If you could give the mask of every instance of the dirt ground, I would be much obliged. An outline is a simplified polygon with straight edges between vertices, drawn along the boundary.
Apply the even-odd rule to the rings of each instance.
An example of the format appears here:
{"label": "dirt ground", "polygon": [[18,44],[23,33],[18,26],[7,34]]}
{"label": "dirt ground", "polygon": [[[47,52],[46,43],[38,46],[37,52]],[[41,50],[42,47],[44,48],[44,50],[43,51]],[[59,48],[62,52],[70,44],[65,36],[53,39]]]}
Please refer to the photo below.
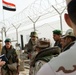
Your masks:
{"label": "dirt ground", "polygon": [[18,75],[29,75],[29,69],[25,69],[24,71],[20,71],[20,74]]}

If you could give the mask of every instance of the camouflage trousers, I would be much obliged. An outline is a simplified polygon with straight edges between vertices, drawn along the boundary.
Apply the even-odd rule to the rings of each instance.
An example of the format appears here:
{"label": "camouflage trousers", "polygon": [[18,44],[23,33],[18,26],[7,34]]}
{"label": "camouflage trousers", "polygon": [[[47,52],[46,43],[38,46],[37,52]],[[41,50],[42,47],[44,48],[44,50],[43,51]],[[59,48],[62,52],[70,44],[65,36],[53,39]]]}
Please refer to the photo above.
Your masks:
{"label": "camouflage trousers", "polygon": [[1,75],[20,75],[16,72],[18,71],[13,71],[1,69]]}

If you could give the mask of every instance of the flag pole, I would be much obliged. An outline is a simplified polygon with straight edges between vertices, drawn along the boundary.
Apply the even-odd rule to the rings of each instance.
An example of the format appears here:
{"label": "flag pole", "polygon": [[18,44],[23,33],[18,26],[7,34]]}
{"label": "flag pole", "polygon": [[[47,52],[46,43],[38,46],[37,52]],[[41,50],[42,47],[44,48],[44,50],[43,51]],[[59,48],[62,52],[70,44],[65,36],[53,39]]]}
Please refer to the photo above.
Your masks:
{"label": "flag pole", "polygon": [[2,0],[2,8],[3,18],[3,22],[4,20],[4,14],[3,5],[3,1],[5,0]]}
{"label": "flag pole", "polygon": [[6,37],[5,33],[6,27],[5,29],[5,24],[4,17],[5,19],[4,14],[3,5],[3,1],[5,0],[2,0],[2,10],[3,20],[2,18],[3,22],[3,25],[1,30],[2,34],[2,45],[4,45],[4,41]]}
{"label": "flag pole", "polygon": [[5,22],[5,18],[4,9],[7,10],[12,11],[16,11],[16,7],[15,4],[2,0],[2,5],[3,17],[3,24],[4,24],[2,28],[2,34],[3,32],[2,37],[3,43],[6,37],[6,31]]}

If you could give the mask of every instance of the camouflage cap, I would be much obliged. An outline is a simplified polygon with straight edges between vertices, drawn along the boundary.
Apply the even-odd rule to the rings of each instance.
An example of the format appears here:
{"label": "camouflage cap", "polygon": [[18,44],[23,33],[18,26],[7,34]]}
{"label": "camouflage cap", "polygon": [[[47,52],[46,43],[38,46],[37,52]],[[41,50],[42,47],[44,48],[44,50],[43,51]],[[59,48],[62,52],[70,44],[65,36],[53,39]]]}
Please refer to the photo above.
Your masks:
{"label": "camouflage cap", "polygon": [[53,34],[62,35],[62,34],[61,30],[55,30],[54,29]]}
{"label": "camouflage cap", "polygon": [[38,37],[37,33],[35,32],[31,32],[30,37],[31,37],[33,36]]}
{"label": "camouflage cap", "polygon": [[71,36],[71,37],[75,37],[74,33],[72,29],[68,29],[65,34],[64,37]]}
{"label": "camouflage cap", "polygon": [[11,40],[12,39],[8,38],[6,39],[5,40],[5,44],[7,42],[11,42]]}

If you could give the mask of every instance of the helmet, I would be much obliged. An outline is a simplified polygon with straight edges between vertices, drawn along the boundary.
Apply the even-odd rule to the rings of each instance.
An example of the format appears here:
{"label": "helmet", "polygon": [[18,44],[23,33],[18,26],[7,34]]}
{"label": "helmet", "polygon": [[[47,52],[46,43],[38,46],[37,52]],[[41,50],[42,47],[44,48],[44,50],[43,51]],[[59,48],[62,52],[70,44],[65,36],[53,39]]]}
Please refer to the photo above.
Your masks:
{"label": "helmet", "polygon": [[31,37],[33,36],[38,37],[37,33],[35,32],[31,32],[30,37]]}
{"label": "helmet", "polygon": [[8,38],[6,39],[5,40],[5,44],[7,42],[11,42],[11,40],[12,39]]}

